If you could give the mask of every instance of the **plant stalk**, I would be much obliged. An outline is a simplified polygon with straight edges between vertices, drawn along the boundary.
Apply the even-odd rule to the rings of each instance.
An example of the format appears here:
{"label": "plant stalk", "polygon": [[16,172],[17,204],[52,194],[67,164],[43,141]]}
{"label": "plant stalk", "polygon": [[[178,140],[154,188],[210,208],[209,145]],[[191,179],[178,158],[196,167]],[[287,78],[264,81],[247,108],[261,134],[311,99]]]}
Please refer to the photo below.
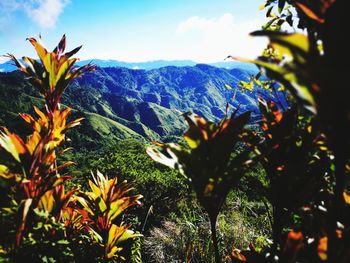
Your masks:
{"label": "plant stalk", "polygon": [[211,232],[211,238],[213,243],[215,254],[215,262],[217,263],[221,263],[221,261],[219,251],[217,238],[216,231],[216,225],[217,215],[210,215]]}
{"label": "plant stalk", "polygon": [[279,205],[275,205],[273,208],[273,223],[272,227],[273,233],[273,246],[275,251],[277,251],[279,248],[281,242],[282,228],[282,217],[283,219],[282,209]]}

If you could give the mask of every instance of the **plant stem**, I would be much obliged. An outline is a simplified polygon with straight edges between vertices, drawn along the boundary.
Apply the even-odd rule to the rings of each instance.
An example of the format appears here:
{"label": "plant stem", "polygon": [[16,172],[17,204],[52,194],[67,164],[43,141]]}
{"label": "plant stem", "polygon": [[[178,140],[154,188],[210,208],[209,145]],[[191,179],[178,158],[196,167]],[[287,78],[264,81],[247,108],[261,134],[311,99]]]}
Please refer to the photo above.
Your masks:
{"label": "plant stem", "polygon": [[262,200],[266,210],[269,222],[271,229],[272,231],[273,229],[273,220],[270,212],[269,207],[265,199],[263,198]]}
{"label": "plant stem", "polygon": [[146,224],[148,220],[149,215],[153,212],[153,205],[151,205],[150,208],[149,208],[145,218],[144,223],[142,227],[141,233],[143,233],[145,229]]}
{"label": "plant stem", "polygon": [[282,219],[283,215],[282,214],[282,210],[280,206],[279,205],[275,205],[273,208],[273,229],[272,227],[273,233],[273,247],[275,251],[277,251],[279,247],[281,240],[280,238],[282,234]]}
{"label": "plant stem", "polygon": [[216,231],[216,223],[217,215],[209,215],[210,219],[211,229],[211,238],[213,243],[215,254],[215,262],[217,263],[221,263],[219,251],[217,238]]}

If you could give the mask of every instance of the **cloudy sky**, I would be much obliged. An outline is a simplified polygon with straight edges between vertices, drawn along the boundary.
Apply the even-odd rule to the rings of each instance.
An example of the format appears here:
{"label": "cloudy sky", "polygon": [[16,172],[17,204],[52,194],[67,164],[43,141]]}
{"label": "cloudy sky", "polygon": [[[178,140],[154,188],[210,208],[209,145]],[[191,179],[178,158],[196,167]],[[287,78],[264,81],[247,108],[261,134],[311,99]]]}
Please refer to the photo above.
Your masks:
{"label": "cloudy sky", "polygon": [[12,53],[18,56],[26,55],[34,56],[32,49],[25,39],[31,36],[38,37],[41,33],[42,41],[51,50],[65,32],[67,36],[68,50],[82,44],[83,48],[78,55],[83,59],[99,58],[104,59],[115,59],[125,61],[147,61],[161,59],[172,60],[189,59],[199,62],[210,62],[221,61],[228,55],[234,55],[246,57],[254,57],[259,54],[266,42],[262,39],[249,38],[248,33],[259,28],[264,23],[264,13],[258,10],[264,0],[112,0],[0,0],[0,54]]}

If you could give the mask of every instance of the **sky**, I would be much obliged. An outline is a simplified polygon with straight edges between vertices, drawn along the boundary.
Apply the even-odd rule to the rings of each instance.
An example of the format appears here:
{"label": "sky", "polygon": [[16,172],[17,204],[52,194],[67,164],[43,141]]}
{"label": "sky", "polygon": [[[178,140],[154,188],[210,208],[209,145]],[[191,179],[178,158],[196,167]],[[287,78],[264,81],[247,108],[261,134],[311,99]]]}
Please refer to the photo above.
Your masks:
{"label": "sky", "polygon": [[192,60],[198,62],[214,62],[221,61],[229,55],[252,58],[260,54],[266,43],[264,39],[248,37],[249,32],[259,29],[265,20],[263,11],[258,11],[264,0],[113,0],[0,0],[0,55],[10,53],[20,57],[24,55],[34,57],[36,56],[26,37],[41,37],[41,42],[51,51],[65,33],[67,37],[67,48],[71,49],[83,44],[83,49],[77,54],[80,59],[111,59],[130,62],[136,62],[158,60]]}

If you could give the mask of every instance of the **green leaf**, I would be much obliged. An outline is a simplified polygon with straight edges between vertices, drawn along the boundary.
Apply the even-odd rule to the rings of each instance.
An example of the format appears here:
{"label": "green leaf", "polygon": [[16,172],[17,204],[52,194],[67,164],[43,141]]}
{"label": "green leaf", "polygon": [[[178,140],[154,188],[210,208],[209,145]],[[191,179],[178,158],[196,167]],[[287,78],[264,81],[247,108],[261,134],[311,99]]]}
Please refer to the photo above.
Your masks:
{"label": "green leaf", "polygon": [[266,14],[266,17],[272,17],[271,15],[272,9],[273,11],[273,6],[270,6]]}
{"label": "green leaf", "polygon": [[309,88],[301,77],[294,72],[289,69],[284,68],[276,64],[271,63],[259,60],[253,60],[238,58],[235,59],[246,62],[253,63],[261,67],[265,68],[269,77],[274,78],[290,90],[296,98],[300,100],[304,105],[304,107],[313,113],[316,113],[316,103],[314,98]]}
{"label": "green leaf", "polygon": [[266,30],[270,29],[271,25],[277,20],[280,18],[276,17],[273,17],[275,18],[270,19],[266,24],[262,26],[262,29]]}
{"label": "green leaf", "polygon": [[57,244],[64,245],[69,245],[70,244],[68,240],[59,240],[58,239]]}
{"label": "green leaf", "polygon": [[278,0],[278,9],[279,13],[283,13],[282,12],[286,3],[286,0]]}

